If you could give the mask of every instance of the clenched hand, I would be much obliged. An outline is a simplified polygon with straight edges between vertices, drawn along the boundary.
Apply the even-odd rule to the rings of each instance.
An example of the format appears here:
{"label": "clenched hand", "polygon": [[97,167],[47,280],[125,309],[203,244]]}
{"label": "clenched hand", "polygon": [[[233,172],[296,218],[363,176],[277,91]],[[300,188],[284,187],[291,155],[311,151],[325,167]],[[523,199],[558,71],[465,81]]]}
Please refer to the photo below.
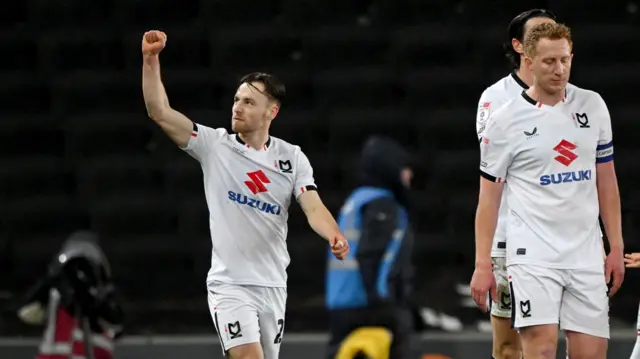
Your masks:
{"label": "clenched hand", "polygon": [[166,45],[167,40],[167,36],[163,31],[152,30],[145,33],[142,40],[142,51],[143,55],[157,55],[163,50]]}

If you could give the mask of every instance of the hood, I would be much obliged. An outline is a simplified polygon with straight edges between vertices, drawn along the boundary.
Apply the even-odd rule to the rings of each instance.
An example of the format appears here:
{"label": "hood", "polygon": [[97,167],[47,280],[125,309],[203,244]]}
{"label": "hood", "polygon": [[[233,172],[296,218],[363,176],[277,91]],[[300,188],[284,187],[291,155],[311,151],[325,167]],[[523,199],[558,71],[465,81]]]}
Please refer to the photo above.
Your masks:
{"label": "hood", "polygon": [[402,201],[407,190],[403,185],[401,179],[401,171],[405,168],[410,167],[410,159],[408,153],[398,142],[391,139],[379,136],[373,136],[367,140],[362,150],[359,166],[361,185],[388,189],[393,192],[398,200]]}

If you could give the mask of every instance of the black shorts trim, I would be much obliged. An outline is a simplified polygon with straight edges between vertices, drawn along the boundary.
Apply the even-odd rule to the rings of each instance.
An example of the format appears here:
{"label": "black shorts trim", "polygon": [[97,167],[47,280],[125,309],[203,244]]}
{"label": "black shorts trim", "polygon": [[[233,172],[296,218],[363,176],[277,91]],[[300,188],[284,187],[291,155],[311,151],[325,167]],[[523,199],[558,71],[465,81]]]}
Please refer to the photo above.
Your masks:
{"label": "black shorts trim", "polygon": [[510,294],[511,298],[511,328],[514,329],[515,320],[516,314],[516,301],[514,293],[513,286],[511,281],[509,281]]}
{"label": "black shorts trim", "polygon": [[224,354],[226,355],[226,351],[223,340],[221,334],[219,324],[218,317],[216,312],[214,312],[214,326],[216,330],[220,343],[223,353]]}

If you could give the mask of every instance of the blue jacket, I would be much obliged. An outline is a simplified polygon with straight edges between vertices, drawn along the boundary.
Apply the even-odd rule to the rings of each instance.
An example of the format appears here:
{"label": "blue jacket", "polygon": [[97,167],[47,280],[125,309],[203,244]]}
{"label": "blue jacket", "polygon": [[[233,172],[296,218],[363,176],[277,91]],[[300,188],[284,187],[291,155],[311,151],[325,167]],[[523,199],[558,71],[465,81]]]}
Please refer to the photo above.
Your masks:
{"label": "blue jacket", "polygon": [[335,258],[329,248],[326,279],[326,305],[330,310],[368,307],[378,301],[394,301],[403,290],[403,269],[405,262],[410,262],[410,255],[402,255],[403,243],[408,231],[406,210],[397,202],[390,190],[374,187],[358,187],[349,197],[342,208],[337,222],[349,243],[351,250],[348,257],[341,261]]}

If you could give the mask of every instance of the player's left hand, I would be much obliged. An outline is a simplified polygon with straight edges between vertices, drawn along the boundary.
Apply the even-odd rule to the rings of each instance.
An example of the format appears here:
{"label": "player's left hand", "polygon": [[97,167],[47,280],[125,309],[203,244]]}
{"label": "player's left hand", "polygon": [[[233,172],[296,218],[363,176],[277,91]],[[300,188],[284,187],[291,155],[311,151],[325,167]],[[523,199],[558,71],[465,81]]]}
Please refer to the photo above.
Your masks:
{"label": "player's left hand", "polygon": [[343,260],[348,254],[350,249],[348,242],[343,235],[340,233],[336,235],[330,242],[332,252],[337,259]]}
{"label": "player's left hand", "polygon": [[640,268],[640,253],[626,253],[624,260],[626,269],[627,268]]}
{"label": "player's left hand", "polygon": [[607,257],[605,263],[605,278],[607,283],[610,287],[609,296],[613,296],[617,292],[621,286],[624,279],[625,267],[623,255],[621,250],[612,250]]}

